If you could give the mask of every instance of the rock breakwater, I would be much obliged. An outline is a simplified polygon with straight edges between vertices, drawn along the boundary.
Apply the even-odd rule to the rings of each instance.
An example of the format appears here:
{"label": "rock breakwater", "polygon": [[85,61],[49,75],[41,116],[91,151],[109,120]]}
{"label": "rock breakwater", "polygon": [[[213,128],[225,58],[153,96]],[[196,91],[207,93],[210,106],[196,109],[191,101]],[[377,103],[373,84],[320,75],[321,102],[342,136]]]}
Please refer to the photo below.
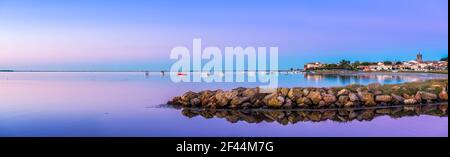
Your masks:
{"label": "rock breakwater", "polygon": [[368,107],[380,106],[401,105],[408,105],[427,104],[441,102],[448,102],[448,79],[435,79],[431,80],[391,85],[382,85],[378,83],[373,83],[366,86],[360,85],[351,85],[343,87],[319,88],[305,88],[301,87],[287,88],[279,88],[275,89],[270,93],[263,92],[258,88],[238,88],[227,91],[221,90],[208,90],[197,92],[190,91],[180,96],[175,97],[167,103],[170,105],[185,107],[195,107],[215,109],[215,108],[238,109],[258,108],[281,109],[304,108],[320,109],[335,108],[345,108]]}

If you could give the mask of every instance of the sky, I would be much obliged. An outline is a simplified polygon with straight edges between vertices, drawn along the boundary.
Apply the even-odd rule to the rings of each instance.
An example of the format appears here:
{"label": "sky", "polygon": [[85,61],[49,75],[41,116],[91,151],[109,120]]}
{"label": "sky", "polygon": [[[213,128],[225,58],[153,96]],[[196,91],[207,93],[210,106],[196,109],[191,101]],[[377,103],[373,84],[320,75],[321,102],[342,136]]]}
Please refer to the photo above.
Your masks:
{"label": "sky", "polygon": [[201,38],[204,47],[211,46],[222,48],[229,46],[279,47],[279,69],[302,68],[304,63],[317,61],[328,63],[335,63],[342,59],[353,61],[405,61],[415,59],[416,54],[421,50],[425,60],[437,60],[448,55],[448,0],[323,0],[319,1],[301,0],[178,0],[75,0],[71,1],[49,0],[0,0],[0,69],[25,70],[155,70],[168,69],[176,61],[169,58],[171,49],[178,46],[192,47],[192,39]]}

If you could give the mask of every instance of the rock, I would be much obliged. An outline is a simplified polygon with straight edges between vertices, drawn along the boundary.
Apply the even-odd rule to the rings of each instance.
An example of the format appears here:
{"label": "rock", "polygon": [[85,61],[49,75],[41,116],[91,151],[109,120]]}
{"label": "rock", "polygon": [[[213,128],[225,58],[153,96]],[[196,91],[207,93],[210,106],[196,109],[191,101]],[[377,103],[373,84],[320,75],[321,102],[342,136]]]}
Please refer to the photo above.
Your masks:
{"label": "rock", "polygon": [[347,104],[348,101],[349,103],[350,98],[349,100],[349,96],[344,95],[340,95],[342,96],[339,96],[339,98],[338,102],[343,105]]}
{"label": "rock", "polygon": [[316,105],[320,103],[319,102],[322,100],[322,97],[320,93],[321,92],[313,91],[309,93],[307,97],[310,99],[311,99],[312,103]]}
{"label": "rock", "polygon": [[327,92],[327,94],[336,95],[333,89],[328,89]]}
{"label": "rock", "polygon": [[207,91],[203,91],[198,94],[200,94],[198,98],[200,99],[202,107],[203,106],[207,106],[207,104],[208,104],[211,97],[214,97],[212,96],[216,93],[209,90],[205,90]]}
{"label": "rock", "polygon": [[223,107],[227,106],[230,100],[225,96],[225,92],[224,92],[220,90],[219,89],[216,93],[215,97],[216,99],[217,104],[219,107]]}
{"label": "rock", "polygon": [[323,94],[322,97],[323,97],[323,101],[327,104],[330,105],[328,104],[332,104],[336,102],[337,100],[336,96],[335,96],[331,94]]}
{"label": "rock", "polygon": [[230,100],[236,98],[238,96],[239,92],[238,90],[230,90],[232,91],[225,92],[225,97]]}
{"label": "rock", "polygon": [[443,88],[441,92],[439,94],[439,99],[443,101],[448,101],[448,94],[445,88]]}
{"label": "rock", "polygon": [[329,105],[330,104],[324,103],[326,102],[322,100],[322,101],[319,102],[318,107],[325,107]]}
{"label": "rock", "polygon": [[405,93],[404,95],[403,93],[403,98],[408,99],[414,99],[414,96],[409,95]]}
{"label": "rock", "polygon": [[374,95],[370,93],[366,92],[362,92],[364,93],[361,93],[361,98],[364,103],[365,106],[375,106],[376,104],[374,99]]}
{"label": "rock", "polygon": [[392,101],[392,97],[389,95],[378,95],[375,97],[375,101],[380,102],[382,102],[387,103]]}
{"label": "rock", "polygon": [[312,101],[308,98],[307,97],[304,97],[297,99],[297,103],[299,107],[305,107],[310,106],[312,105]]}
{"label": "rock", "polygon": [[305,88],[304,90],[303,88],[303,95],[305,95],[305,96],[309,94],[309,90]]}
{"label": "rock", "polygon": [[258,92],[259,91],[255,88],[249,88],[247,89],[242,92],[242,96],[245,97],[250,97],[251,98],[255,96]]}
{"label": "rock", "polygon": [[266,96],[263,101],[264,101],[265,104],[269,107],[275,108],[279,108],[283,105],[284,101],[284,98],[280,96],[278,96],[278,93],[273,93],[271,94]]}
{"label": "rock", "polygon": [[347,102],[345,105],[344,103],[344,107],[349,108],[356,106],[356,103],[354,102],[351,101]]}
{"label": "rock", "polygon": [[427,92],[420,92],[421,98],[423,100],[436,100],[438,97],[436,94]]}
{"label": "rock", "polygon": [[288,93],[288,97],[293,100],[297,100],[299,98],[303,96],[303,93],[301,88],[292,88]]}
{"label": "rock", "polygon": [[288,108],[292,108],[293,106],[292,100],[288,98],[286,98],[284,103],[283,107]]}
{"label": "rock", "polygon": [[413,105],[418,103],[416,99],[411,98],[409,99],[405,99],[404,102],[405,105]]}
{"label": "rock", "polygon": [[245,102],[249,101],[250,99],[250,97],[236,97],[232,99],[230,103],[230,107],[233,108],[237,108],[242,104]]}
{"label": "rock", "polygon": [[420,91],[418,91],[414,97],[414,99],[418,102],[422,102],[421,95]]}
{"label": "rock", "polygon": [[190,102],[190,100],[197,97],[197,93],[190,91],[188,92],[187,92],[181,96],[181,100],[185,102]]}
{"label": "rock", "polygon": [[281,96],[286,97],[288,94],[290,90],[289,88],[280,88],[279,91],[281,95]]}
{"label": "rock", "polygon": [[206,105],[206,107],[212,108],[216,108],[217,102],[216,98],[217,97],[213,96],[211,97],[207,100],[206,101],[202,101],[202,107],[203,106],[205,106],[203,103],[207,104]]}
{"label": "rock", "polygon": [[338,96],[338,97],[342,95],[347,95],[351,92],[347,89],[343,89],[339,91],[336,96]]}
{"label": "rock", "polygon": [[190,100],[190,104],[193,106],[199,106],[201,104],[201,100],[198,98],[194,98]]}
{"label": "rock", "polygon": [[382,85],[379,83],[370,83],[372,84],[367,85],[368,90],[375,90],[379,89]]}
{"label": "rock", "polygon": [[257,101],[261,101],[268,95],[270,94],[264,93],[259,93],[255,94],[253,97],[249,97],[251,98],[250,101],[252,103],[256,103]]}
{"label": "rock", "polygon": [[403,103],[405,99],[404,98],[400,96],[395,94],[391,94],[393,101],[394,104],[402,104]]}
{"label": "rock", "polygon": [[349,93],[349,97],[350,101],[355,102],[359,101],[359,97],[355,94],[353,93]]}

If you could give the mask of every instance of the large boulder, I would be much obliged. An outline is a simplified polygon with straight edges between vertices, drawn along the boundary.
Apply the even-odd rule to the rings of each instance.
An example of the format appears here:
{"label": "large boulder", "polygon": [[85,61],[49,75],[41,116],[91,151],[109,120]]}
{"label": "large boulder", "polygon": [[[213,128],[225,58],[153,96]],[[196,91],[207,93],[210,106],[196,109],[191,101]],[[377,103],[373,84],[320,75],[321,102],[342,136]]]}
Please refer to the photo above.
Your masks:
{"label": "large boulder", "polygon": [[297,100],[299,98],[303,96],[303,93],[301,88],[294,88],[290,89],[288,93],[288,97],[293,100]]}
{"label": "large boulder", "polygon": [[418,102],[422,102],[422,99],[421,92],[419,91],[415,94],[414,99]]}
{"label": "large boulder", "polygon": [[302,97],[302,98],[297,99],[297,101],[296,101],[298,106],[300,107],[304,107],[311,106],[313,104],[311,100],[310,99],[306,97]]}
{"label": "large boulder", "polygon": [[323,97],[323,101],[327,104],[332,104],[336,102],[337,100],[336,96],[335,96],[331,94],[323,94],[322,97]]}
{"label": "large boulder", "polygon": [[388,95],[378,95],[375,97],[375,101],[380,102],[382,102],[387,103],[392,101],[392,96]]}
{"label": "large boulder", "polygon": [[359,97],[354,93],[349,93],[349,97],[350,101],[355,102],[359,101]]}
{"label": "large boulder", "polygon": [[284,99],[282,96],[278,96],[278,93],[273,93],[268,95],[264,98],[263,102],[269,107],[274,108],[280,108],[283,104],[285,100]]}
{"label": "large boulder", "polygon": [[419,102],[415,99],[413,98],[409,98],[411,99],[405,99],[404,102],[405,105],[413,105],[418,103]]}
{"label": "large boulder", "polygon": [[237,108],[242,104],[245,102],[249,101],[250,99],[250,97],[237,97],[233,98],[230,102],[230,107],[233,108]]}
{"label": "large boulder", "polygon": [[349,100],[349,96],[344,95],[340,95],[342,96],[339,96],[338,102],[342,105],[344,105],[348,103],[350,99]]}
{"label": "large boulder", "polygon": [[351,92],[347,89],[342,89],[337,93],[336,97],[337,95],[338,97],[342,95],[347,95]]}
{"label": "large boulder", "polygon": [[322,99],[321,93],[317,91],[313,91],[309,92],[309,93],[307,97],[310,99],[311,99],[312,103],[316,105],[319,104],[319,103]]}
{"label": "large boulder", "polygon": [[371,93],[367,92],[363,92],[359,95],[361,95],[362,102],[364,102],[364,105],[367,106],[376,106],[376,101],[375,103],[374,95]]}
{"label": "large boulder", "polygon": [[283,105],[284,108],[292,108],[293,106],[292,100],[288,98],[286,98]]}
{"label": "large boulder", "polygon": [[349,101],[347,103],[343,104],[345,108],[351,108],[356,106],[357,102]]}
{"label": "large boulder", "polygon": [[303,90],[303,95],[306,95],[304,96],[308,95],[310,91],[306,88],[304,89]]}
{"label": "large boulder", "polygon": [[401,96],[395,94],[391,94],[393,101],[394,104],[400,104],[404,103],[404,101],[405,99]]}
{"label": "large boulder", "polygon": [[420,92],[421,98],[423,100],[436,100],[438,97],[436,94],[427,92]]}
{"label": "large boulder", "polygon": [[289,95],[288,94],[290,90],[289,88],[279,88],[278,92],[282,95],[281,96],[285,97]]}

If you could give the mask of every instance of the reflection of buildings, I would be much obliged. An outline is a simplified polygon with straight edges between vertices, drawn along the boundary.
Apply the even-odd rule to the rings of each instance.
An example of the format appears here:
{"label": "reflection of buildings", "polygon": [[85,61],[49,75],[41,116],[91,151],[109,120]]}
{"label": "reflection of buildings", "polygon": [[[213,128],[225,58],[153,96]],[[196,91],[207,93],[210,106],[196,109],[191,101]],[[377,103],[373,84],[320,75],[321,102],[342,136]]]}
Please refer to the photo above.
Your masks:
{"label": "reflection of buildings", "polygon": [[320,74],[304,74],[304,76],[307,80],[311,80],[318,81],[322,80],[325,76]]}

